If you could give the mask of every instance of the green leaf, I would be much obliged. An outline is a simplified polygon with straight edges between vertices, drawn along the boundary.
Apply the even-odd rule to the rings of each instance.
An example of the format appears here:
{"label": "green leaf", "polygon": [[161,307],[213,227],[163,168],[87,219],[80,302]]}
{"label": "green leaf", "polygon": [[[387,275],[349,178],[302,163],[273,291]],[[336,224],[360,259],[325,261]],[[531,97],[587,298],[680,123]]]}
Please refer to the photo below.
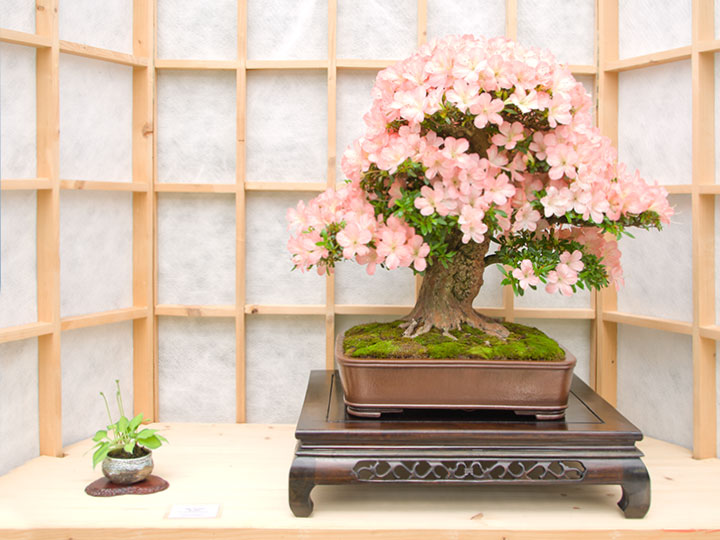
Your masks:
{"label": "green leaf", "polygon": [[96,442],[98,442],[107,437],[107,431],[105,430],[98,430],[92,440]]}
{"label": "green leaf", "polygon": [[135,429],[139,426],[142,421],[143,417],[143,413],[139,414],[133,418],[129,425],[130,431],[135,431]]}
{"label": "green leaf", "polygon": [[158,434],[156,437],[163,442],[169,444],[169,441],[164,437]]}
{"label": "green leaf", "polygon": [[109,451],[110,451],[111,447],[110,443],[106,442],[101,447],[97,449],[93,455],[93,468],[94,468],[107,457]]}
{"label": "green leaf", "polygon": [[117,423],[118,429],[121,432],[126,433],[129,425],[129,421],[126,416],[121,416]]}
{"label": "green leaf", "polygon": [[154,435],[150,437],[141,441],[141,444],[146,447],[153,450],[158,448],[162,445],[161,441],[157,438],[158,437]]}
{"label": "green leaf", "polygon": [[136,443],[135,440],[131,440],[123,447],[124,451],[130,454],[132,454],[133,451]]}
{"label": "green leaf", "polygon": [[157,431],[157,430],[150,429],[146,428],[139,432],[137,436],[138,440],[142,440],[150,437],[154,435]]}

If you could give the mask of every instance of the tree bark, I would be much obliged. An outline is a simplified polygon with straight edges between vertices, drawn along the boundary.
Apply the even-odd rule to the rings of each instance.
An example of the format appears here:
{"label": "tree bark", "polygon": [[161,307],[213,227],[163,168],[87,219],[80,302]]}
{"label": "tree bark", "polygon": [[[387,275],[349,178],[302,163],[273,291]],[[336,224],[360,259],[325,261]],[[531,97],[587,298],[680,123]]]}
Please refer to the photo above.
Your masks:
{"label": "tree bark", "polygon": [[405,336],[412,337],[428,332],[433,328],[439,329],[446,335],[451,337],[450,330],[459,330],[464,323],[502,338],[507,337],[508,331],[504,326],[474,310],[472,303],[483,283],[483,275],[485,268],[485,257],[491,240],[487,237],[481,244],[471,241],[466,244],[460,243],[456,254],[448,264],[447,268],[437,262],[426,269],[422,284],[415,307],[405,319]]}

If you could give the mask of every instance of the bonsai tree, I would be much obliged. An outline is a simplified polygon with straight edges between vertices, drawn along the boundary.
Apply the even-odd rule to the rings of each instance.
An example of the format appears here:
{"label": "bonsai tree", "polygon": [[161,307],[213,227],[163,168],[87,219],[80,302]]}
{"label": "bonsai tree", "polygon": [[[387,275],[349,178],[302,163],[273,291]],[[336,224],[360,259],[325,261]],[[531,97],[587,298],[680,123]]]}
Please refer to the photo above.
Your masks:
{"label": "bonsai tree", "polygon": [[424,276],[415,307],[404,321],[404,336],[415,337],[436,328],[446,335],[465,324],[505,338],[507,329],[473,310],[472,303],[483,283],[485,267],[496,263],[517,295],[544,284],[545,291],[568,296],[583,288],[598,289],[623,280],[617,241],[629,227],[659,228],[674,214],[663,188],[649,183],[617,162],[617,152],[593,124],[591,98],[566,67],[557,63],[549,51],[525,48],[505,38],[484,39],[471,36],[448,37],[423,46],[411,57],[379,73],[372,93],[374,103],[364,118],[365,132],[346,150],[341,163],[347,182],[287,211],[291,236],[288,245],[295,268],[331,273],[336,263],[351,258],[373,274],[378,266],[391,270],[405,266]]}

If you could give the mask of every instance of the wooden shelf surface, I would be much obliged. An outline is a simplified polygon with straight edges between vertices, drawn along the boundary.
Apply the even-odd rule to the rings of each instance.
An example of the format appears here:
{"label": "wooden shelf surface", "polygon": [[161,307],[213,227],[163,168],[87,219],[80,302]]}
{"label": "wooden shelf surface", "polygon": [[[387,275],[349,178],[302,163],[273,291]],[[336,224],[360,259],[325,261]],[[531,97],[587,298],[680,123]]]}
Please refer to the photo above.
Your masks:
{"label": "wooden shelf surface", "polygon": [[[652,504],[645,520],[625,519],[615,504],[621,494],[618,486],[515,487],[319,486],[312,492],[317,506],[311,518],[294,518],[287,503],[288,474],[295,446],[294,425],[160,423],[153,426],[160,428],[171,443],[155,452],[155,473],[169,481],[169,490],[151,495],[96,498],[86,495],[83,488],[102,474],[92,470],[89,439],[65,448],[65,458],[37,457],[0,478],[0,538],[48,540],[52,538],[95,539],[147,538],[156,539],[184,538],[249,539],[288,538],[434,540],[505,539],[696,538],[720,538],[720,459],[693,460],[688,449],[648,438],[640,443],[652,481]],[[173,504],[215,504],[221,504],[220,517],[212,519],[167,519],[167,515]]]}

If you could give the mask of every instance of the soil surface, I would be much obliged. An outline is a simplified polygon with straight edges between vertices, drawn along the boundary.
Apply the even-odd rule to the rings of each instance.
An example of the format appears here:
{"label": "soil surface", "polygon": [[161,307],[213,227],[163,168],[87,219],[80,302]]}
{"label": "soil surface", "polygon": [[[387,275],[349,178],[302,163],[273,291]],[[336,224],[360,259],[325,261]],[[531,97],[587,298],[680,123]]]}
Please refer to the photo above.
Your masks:
{"label": "soil surface", "polygon": [[356,326],[346,331],[343,346],[344,353],[349,357],[362,358],[473,358],[499,360],[563,361],[566,354],[555,341],[536,328],[513,323],[500,323],[509,330],[510,335],[504,340],[464,324],[461,329],[449,331],[456,339],[447,338],[437,328],[414,338],[403,337],[403,329],[399,327],[403,321],[399,320],[388,323],[370,323]]}

